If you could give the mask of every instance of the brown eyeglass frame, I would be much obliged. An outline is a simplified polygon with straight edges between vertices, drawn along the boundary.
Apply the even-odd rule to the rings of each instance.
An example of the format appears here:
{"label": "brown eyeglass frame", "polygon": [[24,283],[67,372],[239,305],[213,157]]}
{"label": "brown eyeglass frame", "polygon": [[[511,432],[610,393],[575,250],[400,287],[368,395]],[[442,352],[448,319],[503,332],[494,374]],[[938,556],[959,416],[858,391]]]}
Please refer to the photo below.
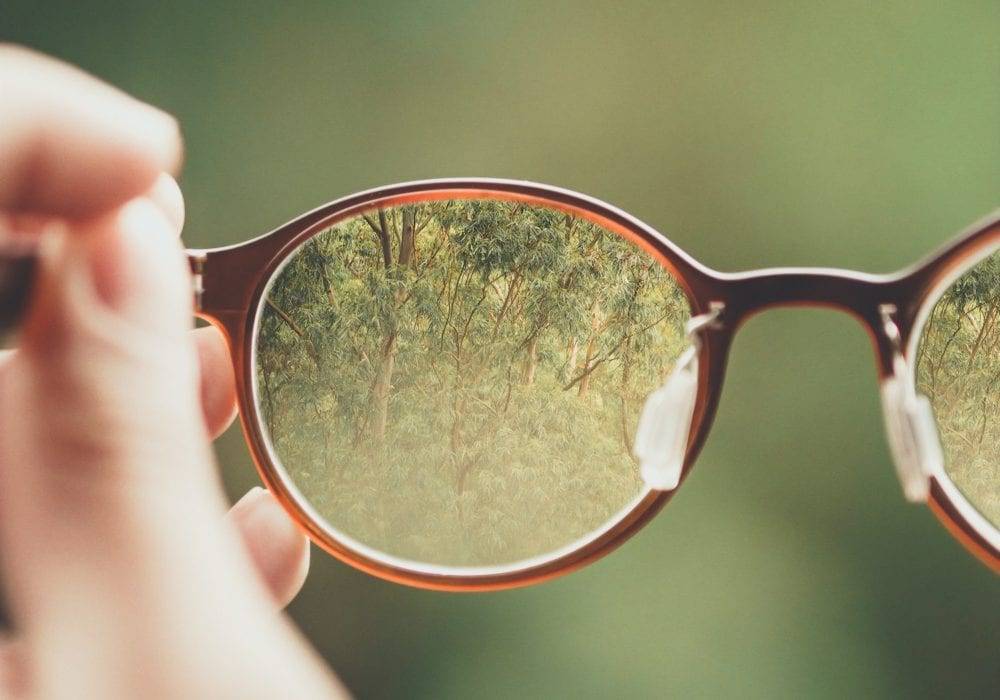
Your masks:
{"label": "brown eyeglass frame", "polygon": [[[660,262],[680,284],[690,303],[692,316],[722,309],[720,318],[701,333],[698,392],[681,482],[687,477],[706,439],[719,403],[729,349],[737,330],[749,317],[773,306],[825,306],[852,314],[868,332],[874,348],[879,381],[891,377],[896,349],[908,360],[913,356],[922,315],[936,301],[941,285],[989,251],[1000,249],[1000,211],[982,220],[924,260],[897,273],[881,275],[824,268],[777,268],[722,274],[699,263],[656,230],[620,209],[582,194],[542,184],[497,179],[463,178],[412,182],[373,189],[330,202],[248,242],[221,248],[187,251],[195,281],[195,314],[219,328],[228,340],[235,371],[242,428],[261,478],[287,511],[317,545],[352,566],[384,579],[423,588],[443,590],[495,590],[537,583],[570,572],[612,551],[654,517],[676,491],[649,491],[624,517],[577,549],[527,568],[483,574],[450,574],[421,571],[386,563],[346,545],[326,530],[270,455],[254,397],[252,357],[255,327],[267,285],[282,263],[307,239],[338,222],[372,209],[429,201],[468,198],[492,198],[557,208],[592,221],[639,246]],[[953,485],[930,477],[929,505],[937,517],[959,541],[993,570],[1000,573],[1000,550],[982,530],[984,520]],[[893,308],[892,319],[899,331],[898,345],[886,332],[884,309]],[[8,292],[6,305],[0,298],[0,319],[14,307]]]}

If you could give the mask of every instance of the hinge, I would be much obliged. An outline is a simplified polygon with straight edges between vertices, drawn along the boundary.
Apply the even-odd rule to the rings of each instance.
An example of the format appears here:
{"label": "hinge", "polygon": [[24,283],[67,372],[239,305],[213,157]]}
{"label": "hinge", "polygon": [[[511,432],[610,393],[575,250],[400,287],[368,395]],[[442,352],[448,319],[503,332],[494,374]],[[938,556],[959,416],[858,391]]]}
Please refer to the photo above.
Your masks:
{"label": "hinge", "polygon": [[194,300],[194,308],[196,312],[202,310],[202,301],[204,293],[204,266],[207,260],[207,255],[202,251],[197,251],[189,250],[188,255],[192,271],[192,277]]}

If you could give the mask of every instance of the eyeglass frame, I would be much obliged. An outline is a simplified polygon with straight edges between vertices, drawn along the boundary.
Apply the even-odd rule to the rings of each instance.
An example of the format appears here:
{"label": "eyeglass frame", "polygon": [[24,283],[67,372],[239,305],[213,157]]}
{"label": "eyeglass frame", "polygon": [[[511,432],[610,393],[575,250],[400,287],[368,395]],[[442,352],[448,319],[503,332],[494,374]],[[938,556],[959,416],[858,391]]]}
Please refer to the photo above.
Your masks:
{"label": "eyeglass frame", "polygon": [[[652,227],[624,211],[595,198],[565,189],[532,182],[485,178],[458,178],[416,181],[370,189],[322,205],[257,238],[231,246],[187,251],[193,277],[195,315],[220,329],[226,338],[234,366],[241,426],[260,477],[295,522],[325,551],[357,569],[390,581],[423,588],[450,591],[496,590],[535,584],[576,570],[618,548],[661,510],[685,481],[706,441],[720,401],[730,347],[737,331],[751,317],[770,308],[793,306],[826,307],[853,315],[868,333],[876,356],[877,381],[882,385],[894,375],[894,362],[899,355],[907,362],[908,376],[899,378],[915,386],[914,358],[922,328],[934,304],[955,278],[1000,248],[1000,210],[982,219],[920,261],[892,274],[873,274],[834,268],[789,267],[722,273],[703,265]],[[693,316],[717,316],[701,329],[698,347],[698,390],[680,481],[671,491],[651,490],[595,536],[524,567],[423,569],[415,562],[392,561],[331,532],[297,489],[271,449],[255,399],[254,340],[267,291],[277,272],[302,243],[337,223],[375,209],[453,199],[496,199],[552,208],[589,220],[638,246],[664,266],[685,293]],[[949,532],[988,567],[1000,574],[1000,530],[987,521],[943,472],[929,475],[928,506]],[[22,264],[13,267],[7,259],[7,289],[0,289],[0,325],[19,312],[28,297],[24,290],[31,276]]]}

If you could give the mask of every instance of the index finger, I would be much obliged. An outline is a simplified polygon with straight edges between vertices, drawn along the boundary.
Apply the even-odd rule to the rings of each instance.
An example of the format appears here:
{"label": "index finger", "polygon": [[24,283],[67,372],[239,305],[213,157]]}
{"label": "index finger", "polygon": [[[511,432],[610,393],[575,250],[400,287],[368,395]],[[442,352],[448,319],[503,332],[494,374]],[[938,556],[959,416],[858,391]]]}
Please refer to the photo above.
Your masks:
{"label": "index finger", "polygon": [[181,142],[176,121],[165,113],[143,103],[69,65],[23,48],[0,44],[0,213],[83,218],[103,213],[149,190],[161,172],[175,172],[181,158]]}

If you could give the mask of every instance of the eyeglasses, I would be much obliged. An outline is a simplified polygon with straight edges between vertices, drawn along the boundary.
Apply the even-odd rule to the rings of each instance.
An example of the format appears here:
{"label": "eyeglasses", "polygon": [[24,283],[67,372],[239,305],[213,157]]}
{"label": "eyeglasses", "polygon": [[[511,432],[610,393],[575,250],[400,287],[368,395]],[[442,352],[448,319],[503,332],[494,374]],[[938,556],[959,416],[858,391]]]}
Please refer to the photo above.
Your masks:
{"label": "eyeglasses", "polygon": [[[319,546],[355,567],[396,582],[443,590],[496,589],[529,584],[569,572],[609,552],[642,527],[682,485],[704,443],[719,402],[728,351],[736,330],[752,315],[767,308],[788,305],[828,306],[854,315],[872,338],[889,443],[906,499],[927,503],[952,534],[994,570],[1000,571],[1000,215],[994,214],[918,265],[888,276],[829,269],[788,268],[724,274],[705,268],[648,225],[603,202],[567,190],[519,181],[456,178],[394,185],[352,195],[316,209],[255,240],[231,247],[190,251],[197,314],[225,332],[234,359],[243,429],[263,481]],[[23,303],[32,263],[28,257],[6,263],[0,275],[0,315],[10,321]]]}

